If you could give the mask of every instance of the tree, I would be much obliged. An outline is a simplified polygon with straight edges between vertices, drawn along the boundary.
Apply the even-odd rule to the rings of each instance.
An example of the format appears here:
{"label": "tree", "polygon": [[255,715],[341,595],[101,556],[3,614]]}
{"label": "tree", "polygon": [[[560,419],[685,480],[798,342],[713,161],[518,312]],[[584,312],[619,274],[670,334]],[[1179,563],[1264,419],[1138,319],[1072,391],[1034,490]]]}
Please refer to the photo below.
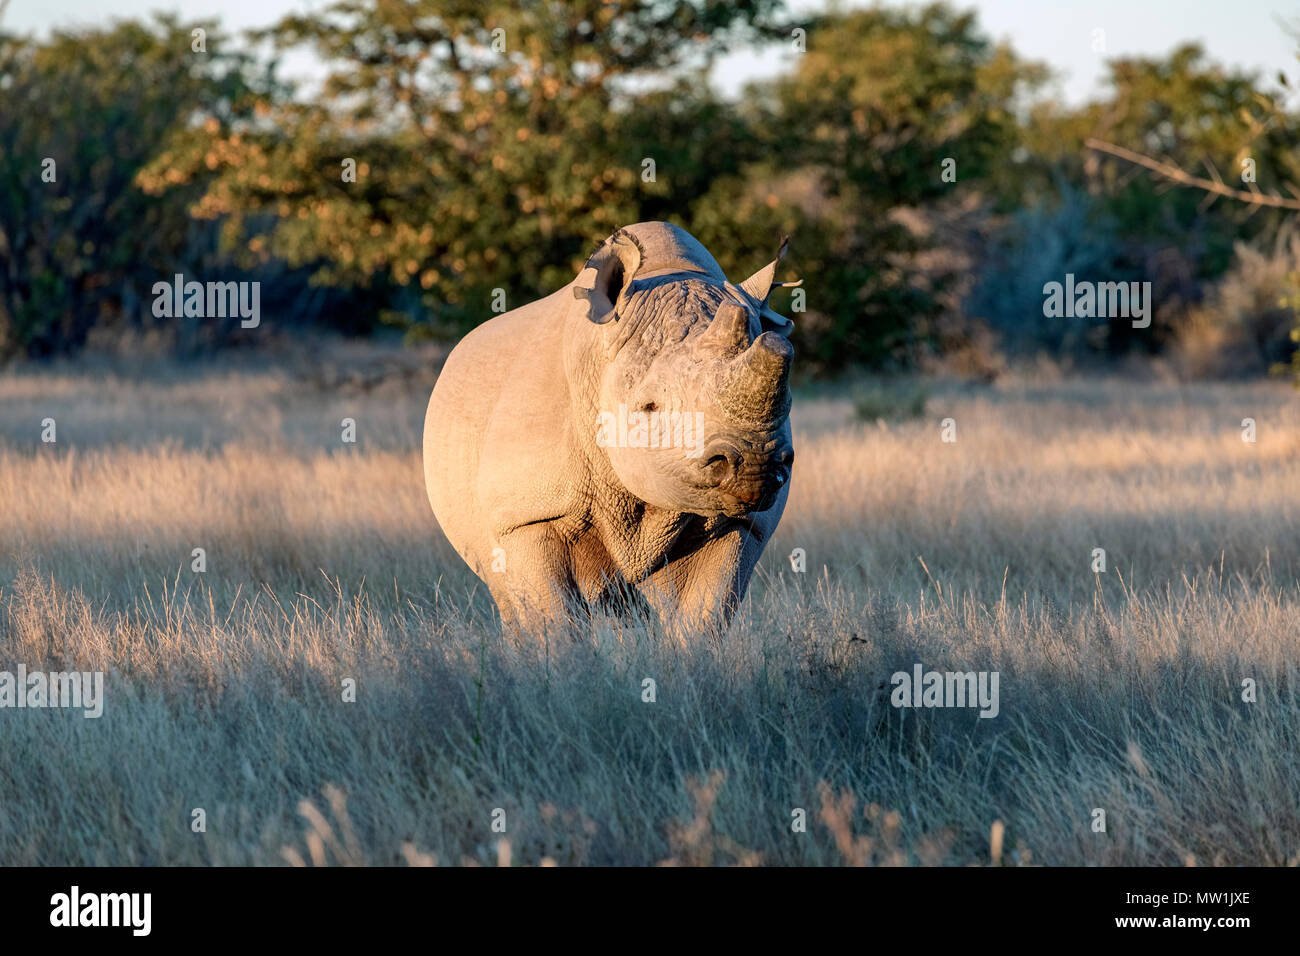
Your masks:
{"label": "tree", "polygon": [[[80,346],[95,323],[114,320],[138,321],[150,311],[146,297],[153,283],[180,268],[195,267],[215,253],[215,237],[202,233],[188,216],[187,205],[203,188],[197,180],[165,197],[144,195],[132,182],[165,138],[184,135],[192,113],[229,118],[242,94],[244,57],[218,52],[222,44],[213,24],[182,24],[172,17],[158,17],[150,24],[127,22],[96,31],[58,31],[44,43],[0,33],[0,84],[7,106],[0,113],[0,355],[46,355]],[[192,52],[192,28],[207,28],[210,54]]]}
{"label": "tree", "polygon": [[692,220],[701,237],[727,268],[760,237],[769,245],[782,230],[792,235],[791,267],[806,276],[807,316],[794,316],[801,364],[828,371],[858,362],[907,361],[915,357],[940,306],[945,279],[923,279],[915,261],[926,240],[904,224],[898,210],[946,201],[962,191],[986,182],[1019,141],[1014,112],[1019,97],[1046,77],[1045,71],[981,36],[973,16],[938,4],[915,10],[875,9],[823,16],[812,23],[804,53],[791,73],[749,88],[742,109],[759,137],[758,151],[765,159],[720,182],[692,208]]}
{"label": "tree", "polygon": [[636,218],[641,206],[664,201],[661,187],[645,180],[642,159],[621,146],[630,111],[649,81],[680,70],[697,70],[722,48],[778,31],[779,0],[682,0],[654,3],[484,3],[465,0],[343,0],[310,17],[288,17],[264,34],[280,50],[310,47],[330,68],[318,99],[264,97],[255,123],[210,120],[199,136],[177,136],[139,180],[153,193],[194,181],[211,167],[218,175],[195,205],[196,215],[221,219],[228,243],[243,246],[245,257],[276,257],[315,268],[318,282],[338,284],[383,284],[406,296],[407,304],[459,329],[488,317],[504,290],[507,306],[555,288],[572,278],[595,241]]}
{"label": "tree", "polygon": [[1050,167],[1076,181],[1087,182],[1108,213],[1117,219],[1121,233],[1143,246],[1177,244],[1191,260],[1196,277],[1210,278],[1221,274],[1231,260],[1233,242],[1273,233],[1287,217],[1285,210],[1255,209],[1215,201],[1215,196],[1173,187],[1170,181],[1144,174],[1127,161],[1119,162],[1087,147],[1088,140],[1110,144],[1121,151],[1145,156],[1171,167],[1243,190],[1285,194],[1287,184],[1300,183],[1300,119],[1283,110],[1284,93],[1268,89],[1256,72],[1227,69],[1209,60],[1199,44],[1184,44],[1163,58],[1122,58],[1109,62],[1111,95],[1076,112],[1044,109],[1027,131],[1026,141],[1039,169]]}

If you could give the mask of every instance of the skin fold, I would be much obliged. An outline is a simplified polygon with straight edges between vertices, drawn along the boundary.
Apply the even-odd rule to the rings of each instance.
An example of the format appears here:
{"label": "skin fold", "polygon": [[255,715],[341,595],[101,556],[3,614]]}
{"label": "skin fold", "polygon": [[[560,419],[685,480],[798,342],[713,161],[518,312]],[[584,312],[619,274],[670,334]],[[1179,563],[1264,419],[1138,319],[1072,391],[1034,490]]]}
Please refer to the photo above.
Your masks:
{"label": "skin fold", "polygon": [[576,613],[653,613],[666,625],[693,631],[725,628],[745,594],[752,572],[785,507],[793,458],[789,421],[790,322],[766,307],[776,261],[738,286],[729,283],[713,257],[688,233],[667,223],[653,222],[624,227],[601,244],[574,281],[547,297],[498,316],[468,334],[449,355],[429,401],[424,432],[424,479],[433,511],[452,546],[487,585],[506,625],[531,630],[571,622]]}

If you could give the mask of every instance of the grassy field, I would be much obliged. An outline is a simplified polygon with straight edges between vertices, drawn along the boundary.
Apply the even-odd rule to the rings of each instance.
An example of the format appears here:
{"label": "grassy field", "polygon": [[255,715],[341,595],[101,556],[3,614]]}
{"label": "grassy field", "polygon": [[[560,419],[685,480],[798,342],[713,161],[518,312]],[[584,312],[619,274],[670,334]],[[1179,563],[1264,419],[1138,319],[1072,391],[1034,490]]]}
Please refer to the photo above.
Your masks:
{"label": "grassy field", "polygon": [[[0,669],[105,671],[108,703],[100,720],[61,710],[0,710],[0,864],[556,863],[560,864],[1295,864],[1300,853],[1300,698],[1300,398],[1283,384],[1185,386],[1112,380],[931,386],[922,416],[872,421],[857,417],[851,388],[796,396],[797,463],[788,510],[737,621],[725,638],[672,642],[645,628],[600,620],[582,641],[503,638],[484,590],[439,535],[424,493],[418,443],[432,373],[321,372],[259,360],[195,366],[85,366],[6,372],[0,379]],[[1000,714],[990,720],[968,709],[898,710],[889,704],[891,673],[926,668],[1000,673]],[[356,444],[341,442],[342,419],[356,419]],[[1242,418],[1257,421],[1257,442],[1242,442]],[[957,442],[939,440],[943,418],[955,420]],[[795,547],[807,552],[806,574],[786,560]],[[40,441],[45,418],[56,420],[56,443]],[[1105,548],[1107,571],[1093,573],[1093,548]],[[206,572],[191,571],[193,548],[205,549]],[[1257,682],[1257,702],[1242,701],[1244,678]],[[797,808],[807,811],[806,833],[791,829]],[[1093,832],[1094,809],[1105,810],[1106,832]],[[655,681],[655,702],[642,701],[644,679]]]}

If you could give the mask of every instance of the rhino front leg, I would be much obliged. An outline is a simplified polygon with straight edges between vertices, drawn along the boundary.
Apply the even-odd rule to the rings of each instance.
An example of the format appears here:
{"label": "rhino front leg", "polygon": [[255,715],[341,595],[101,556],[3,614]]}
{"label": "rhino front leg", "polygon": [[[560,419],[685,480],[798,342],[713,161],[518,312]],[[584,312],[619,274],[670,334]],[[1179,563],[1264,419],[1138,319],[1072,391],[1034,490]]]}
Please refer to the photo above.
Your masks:
{"label": "rhino front leg", "polygon": [[747,530],[737,527],[722,535],[704,542],[694,549],[673,559],[643,582],[640,589],[667,629],[681,636],[726,630],[746,593],[753,570],[764,547],[763,543]]}
{"label": "rhino front leg", "polygon": [[568,629],[577,598],[565,543],[549,524],[539,523],[511,530],[498,537],[492,570],[483,576],[500,610],[503,626],[533,631],[549,628]]}

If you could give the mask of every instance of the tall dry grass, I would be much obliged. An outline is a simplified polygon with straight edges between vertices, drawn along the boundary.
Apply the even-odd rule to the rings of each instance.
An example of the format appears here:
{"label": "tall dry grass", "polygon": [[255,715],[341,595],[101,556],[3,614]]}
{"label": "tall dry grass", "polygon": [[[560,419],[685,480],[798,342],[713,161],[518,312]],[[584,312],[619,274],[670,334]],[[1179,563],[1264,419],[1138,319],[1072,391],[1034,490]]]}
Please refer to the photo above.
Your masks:
{"label": "tall dry grass", "polygon": [[[989,863],[994,832],[1002,863],[1091,864],[1292,863],[1300,852],[1300,707],[1293,689],[1300,638],[1300,402],[1281,385],[1182,386],[1096,381],[980,388],[935,384],[923,418],[894,424],[858,423],[849,392],[812,392],[795,403],[798,462],[789,508],[739,619],[726,636],[676,644],[648,625],[599,619],[581,641],[503,637],[483,589],[439,536],[424,496],[418,448],[425,392],[409,386],[322,389],[281,369],[219,366],[9,372],[0,386],[0,668],[106,670],[109,701],[99,721],[60,711],[0,710],[0,863],[920,863]],[[917,662],[940,670],[998,670],[1002,713],[985,721],[969,710],[899,711],[888,704],[888,676]],[[785,556],[796,546],[807,551],[807,574],[795,574]],[[340,443],[342,418],[357,420],[358,444]],[[939,441],[940,418],[956,419],[957,443]],[[39,442],[45,417],[57,420],[57,444]],[[1241,442],[1241,419],[1257,420],[1258,442]],[[206,549],[207,573],[189,570],[194,547]],[[1241,701],[1245,677],[1258,681],[1258,703]],[[1107,550],[1107,573],[1089,569],[1096,547]],[[792,810],[807,811],[807,833],[792,832]],[[207,832],[191,831],[193,809],[206,810]],[[1095,808],[1106,810],[1106,833],[1091,831]],[[357,681],[356,703],[342,701],[344,679]],[[493,810],[505,811],[506,834],[491,830]],[[644,679],[655,680],[656,702],[642,702]]]}

